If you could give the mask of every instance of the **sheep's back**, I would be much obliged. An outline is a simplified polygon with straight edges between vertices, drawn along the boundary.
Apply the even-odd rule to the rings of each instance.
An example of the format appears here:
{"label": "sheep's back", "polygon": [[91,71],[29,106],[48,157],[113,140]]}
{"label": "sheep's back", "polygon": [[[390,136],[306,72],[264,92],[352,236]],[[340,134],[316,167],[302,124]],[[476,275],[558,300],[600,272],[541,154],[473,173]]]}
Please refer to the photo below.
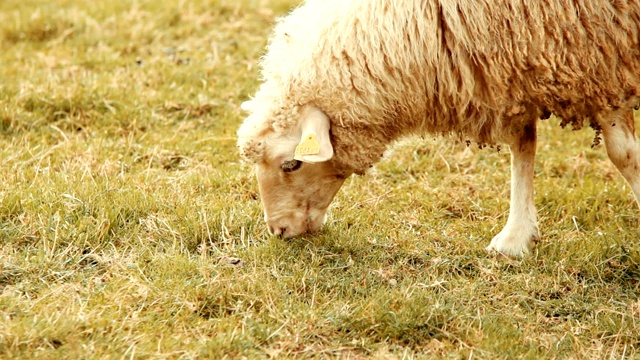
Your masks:
{"label": "sheep's back", "polygon": [[263,63],[265,80],[281,90],[281,103],[315,103],[328,113],[332,120],[343,127],[374,127],[381,138],[395,138],[407,132],[458,133],[477,141],[491,143],[500,139],[514,118],[536,116],[543,112],[552,112],[579,128],[584,119],[595,114],[627,106],[637,101],[640,90],[640,52],[639,48],[640,0],[585,0],[571,1],[561,0],[443,1],[409,0],[398,2],[379,0],[312,0],[279,22]]}

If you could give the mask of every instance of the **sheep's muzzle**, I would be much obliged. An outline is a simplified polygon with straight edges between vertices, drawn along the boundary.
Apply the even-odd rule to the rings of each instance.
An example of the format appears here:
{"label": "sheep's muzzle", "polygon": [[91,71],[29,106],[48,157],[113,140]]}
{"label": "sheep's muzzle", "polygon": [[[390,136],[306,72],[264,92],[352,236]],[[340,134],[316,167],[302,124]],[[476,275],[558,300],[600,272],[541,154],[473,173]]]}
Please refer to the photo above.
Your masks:
{"label": "sheep's muzzle", "polygon": [[328,208],[334,197],[346,178],[343,173],[336,170],[331,161],[316,164],[308,163],[302,164],[299,169],[291,172],[284,172],[280,165],[280,161],[270,161],[257,165],[257,176],[261,198],[264,209],[264,218],[271,234],[285,238],[289,238],[319,231],[323,226]]}

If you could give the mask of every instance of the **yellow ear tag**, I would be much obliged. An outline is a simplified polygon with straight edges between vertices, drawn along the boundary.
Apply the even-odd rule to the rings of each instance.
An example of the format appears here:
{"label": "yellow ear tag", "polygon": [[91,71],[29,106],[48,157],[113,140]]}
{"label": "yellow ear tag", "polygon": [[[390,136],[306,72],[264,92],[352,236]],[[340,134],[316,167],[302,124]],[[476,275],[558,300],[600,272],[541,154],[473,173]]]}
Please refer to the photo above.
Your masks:
{"label": "yellow ear tag", "polygon": [[316,134],[309,134],[304,141],[303,141],[296,147],[295,152],[295,156],[315,155],[319,154],[320,150],[320,145],[316,138]]}

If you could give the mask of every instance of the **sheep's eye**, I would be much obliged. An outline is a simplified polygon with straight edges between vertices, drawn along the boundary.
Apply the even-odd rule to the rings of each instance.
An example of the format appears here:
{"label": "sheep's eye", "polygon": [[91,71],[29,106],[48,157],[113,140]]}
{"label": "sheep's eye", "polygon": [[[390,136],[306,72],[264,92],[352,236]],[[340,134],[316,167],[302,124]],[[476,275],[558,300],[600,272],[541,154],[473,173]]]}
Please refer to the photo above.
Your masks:
{"label": "sheep's eye", "polygon": [[292,172],[299,169],[302,163],[301,161],[293,159],[293,160],[284,161],[280,168],[285,172]]}

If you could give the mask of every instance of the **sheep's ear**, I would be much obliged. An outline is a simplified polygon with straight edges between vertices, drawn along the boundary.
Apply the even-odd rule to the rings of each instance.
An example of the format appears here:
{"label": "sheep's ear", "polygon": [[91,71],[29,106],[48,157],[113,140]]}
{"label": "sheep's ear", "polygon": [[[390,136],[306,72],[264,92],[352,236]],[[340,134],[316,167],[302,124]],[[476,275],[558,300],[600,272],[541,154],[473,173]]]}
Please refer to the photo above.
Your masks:
{"label": "sheep's ear", "polygon": [[308,106],[303,109],[301,113],[301,121],[300,123],[301,137],[300,141],[295,150],[295,154],[294,159],[299,160],[304,162],[315,163],[327,161],[332,158],[334,153],[329,134],[330,126],[329,119],[325,113],[315,106]]}

